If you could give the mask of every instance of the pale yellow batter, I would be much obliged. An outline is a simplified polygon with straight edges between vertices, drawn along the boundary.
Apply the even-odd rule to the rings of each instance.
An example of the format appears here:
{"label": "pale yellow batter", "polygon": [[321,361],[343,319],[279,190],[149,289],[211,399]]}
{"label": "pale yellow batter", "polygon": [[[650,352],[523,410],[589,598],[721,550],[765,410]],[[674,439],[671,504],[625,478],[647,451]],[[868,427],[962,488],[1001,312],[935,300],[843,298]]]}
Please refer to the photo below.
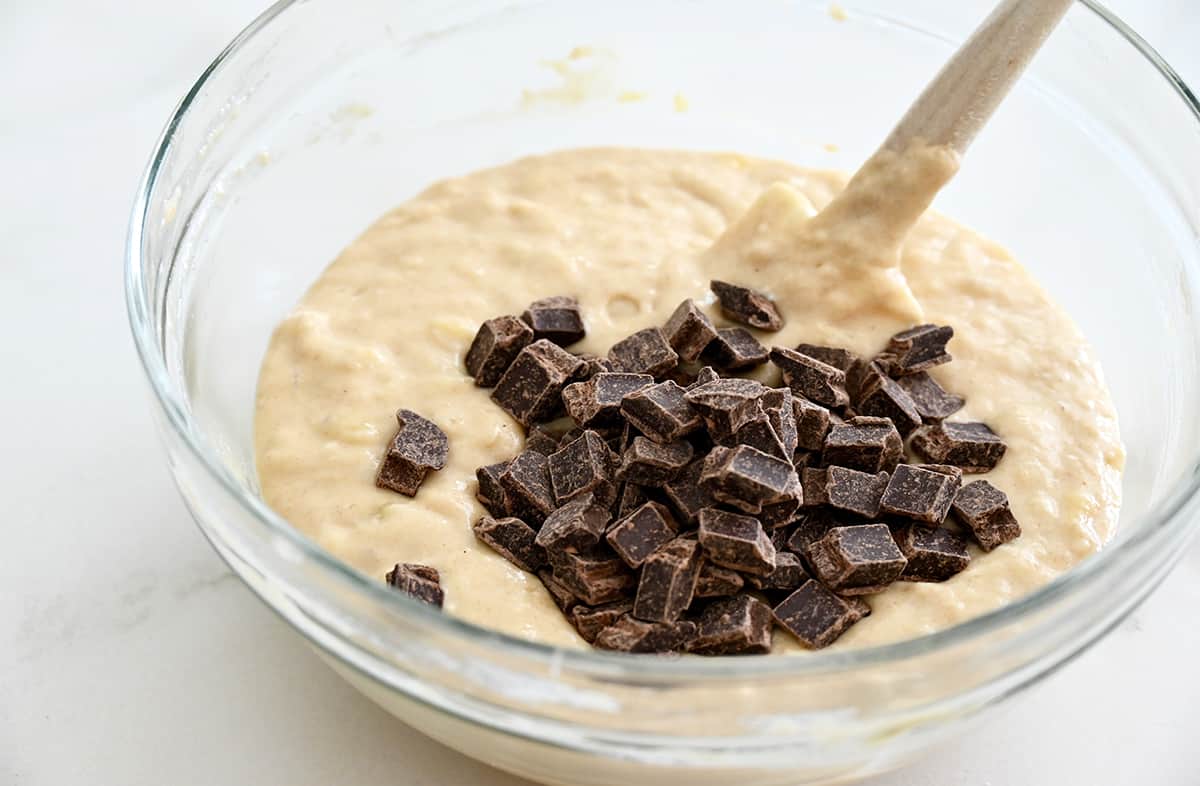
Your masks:
{"label": "pale yellow batter", "polygon": [[[924,320],[953,325],[952,362],[932,374],[968,402],[955,419],[984,420],[1008,441],[1008,454],[988,478],[1008,494],[1024,535],[986,555],[974,550],[971,568],[942,584],[898,583],[870,600],[874,611],[833,646],[852,647],[895,641],[947,627],[1026,594],[1101,547],[1116,525],[1123,457],[1114,409],[1090,350],[1077,328],[1004,249],[942,216],[922,211],[957,166],[952,154],[922,147],[902,155],[878,155],[828,211],[811,220],[846,185],[844,176],[726,154],[618,149],[576,150],[532,158],[442,183],[385,216],[341,254],[276,331],[264,361],[258,388],[256,439],[259,479],[267,502],[322,547],[379,581],[395,562],[422,562],[440,569],[448,613],[511,634],[548,643],[585,647],[539,583],[475,540],[470,524],[484,512],[474,498],[474,469],[510,457],[521,449],[521,431],[463,371],[463,355],[482,320],[519,312],[534,298],[560,294],[578,295],[587,321],[588,338],[571,350],[601,352],[636,329],[662,324],[682,299],[693,297],[717,317],[707,283],[717,277],[765,290],[775,297],[788,321],[782,332],[759,336],[766,344],[832,343],[871,355],[893,332]],[[374,487],[376,469],[400,407],[415,410],[444,428],[451,444],[447,467],[429,477],[414,500]],[[775,631],[775,653],[802,651],[786,633]]]}

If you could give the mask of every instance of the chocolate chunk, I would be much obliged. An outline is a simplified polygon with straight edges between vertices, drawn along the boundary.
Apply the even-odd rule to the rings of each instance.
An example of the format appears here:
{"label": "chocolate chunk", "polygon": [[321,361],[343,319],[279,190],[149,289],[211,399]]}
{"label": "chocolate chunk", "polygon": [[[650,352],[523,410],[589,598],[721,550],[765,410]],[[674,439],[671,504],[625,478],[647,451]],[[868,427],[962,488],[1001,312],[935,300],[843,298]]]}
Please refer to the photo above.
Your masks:
{"label": "chocolate chunk", "polygon": [[570,609],[569,619],[581,637],[592,644],[603,629],[615,623],[632,610],[632,601],[627,598],[598,606],[576,605]]}
{"label": "chocolate chunk", "polygon": [[572,591],[558,578],[554,574],[550,568],[543,568],[536,573],[538,577],[549,593],[554,603],[563,613],[567,613],[578,603],[578,599]]}
{"label": "chocolate chunk", "polygon": [[832,528],[822,539],[811,544],[805,555],[815,575],[823,584],[843,595],[869,594],[880,590],[899,578],[907,565],[907,561],[895,542],[886,523]]}
{"label": "chocolate chunk", "polygon": [[721,597],[733,595],[741,591],[745,582],[741,574],[734,570],[717,565],[705,559],[700,571],[695,591],[695,598]]}
{"label": "chocolate chunk", "polygon": [[810,545],[824,537],[832,528],[843,524],[831,510],[822,508],[806,512],[797,519],[789,535],[786,545],[789,550],[798,554],[804,554]]}
{"label": "chocolate chunk", "polygon": [[445,434],[437,425],[407,409],[400,409],[396,416],[400,428],[389,444],[378,469],[375,482],[377,487],[391,490],[410,497],[415,496],[429,471],[443,469],[448,453],[448,440]]}
{"label": "chocolate chunk", "polygon": [[597,648],[632,653],[661,653],[678,651],[696,634],[696,624],[687,620],[670,623],[646,622],[627,615],[600,632],[594,643]]}
{"label": "chocolate chunk", "polygon": [[788,486],[782,496],[775,501],[763,503],[761,510],[756,516],[765,529],[772,530],[785,526],[793,522],[801,506],[803,495],[802,487],[797,475],[793,474]]}
{"label": "chocolate chunk", "polygon": [[609,357],[618,371],[632,373],[649,374],[656,377],[664,375],[676,367],[679,357],[672,348],[659,328],[653,327],[640,330],[613,345],[609,352]]}
{"label": "chocolate chunk", "polygon": [[578,302],[574,297],[562,296],[553,296],[533,301],[522,315],[522,320],[532,328],[535,338],[548,340],[559,346],[567,346],[581,340],[585,335],[585,329]]}
{"label": "chocolate chunk", "polygon": [[662,329],[665,338],[683,361],[694,361],[716,336],[716,330],[711,321],[696,305],[692,299],[686,299],[679,305]]}
{"label": "chocolate chunk", "polygon": [[508,498],[508,513],[534,523],[540,523],[556,507],[549,472],[549,461],[547,457],[534,451],[527,450],[517,455],[499,477],[499,482]]}
{"label": "chocolate chunk", "polygon": [[880,472],[876,474],[863,472],[840,466],[828,467],[826,492],[831,506],[867,518],[874,518],[879,515],[881,500],[889,482],[889,472]]}
{"label": "chocolate chunk", "polygon": [[970,559],[966,541],[960,535],[943,528],[931,528],[910,524],[892,530],[894,539],[907,560],[907,565],[901,577],[902,580],[925,582],[940,582],[945,581],[968,567]]}
{"label": "chocolate chunk", "polygon": [[918,413],[926,422],[938,422],[956,412],[964,406],[965,401],[962,397],[948,393],[944,388],[925,371],[901,377],[896,381],[910,396]]}
{"label": "chocolate chunk", "polygon": [[754,336],[745,329],[740,327],[718,328],[715,337],[702,354],[702,359],[725,371],[742,371],[767,363],[768,351]]}
{"label": "chocolate chunk", "polygon": [[524,348],[501,377],[491,395],[492,400],[521,424],[527,426],[552,417],[561,403],[561,391],[583,365],[583,361],[547,340],[541,339]]}
{"label": "chocolate chunk", "polygon": [[563,390],[562,397],[567,413],[580,427],[608,426],[621,423],[620,405],[625,396],[655,383],[651,375],[614,372],[601,372],[586,381],[570,384]]}
{"label": "chocolate chunk", "polygon": [[632,445],[622,455],[621,462],[616,474],[618,480],[628,481],[644,486],[659,487],[673,479],[692,461],[694,450],[689,442],[682,440],[661,444],[640,436],[634,438]]}
{"label": "chocolate chunk", "polygon": [[798,447],[798,431],[795,412],[794,397],[789,388],[769,389],[760,399],[760,405],[766,414],[784,452],[780,457],[790,461]]}
{"label": "chocolate chunk", "polygon": [[903,438],[922,425],[922,418],[915,403],[904,388],[888,376],[882,373],[872,364],[872,368],[865,375],[856,391],[852,396],[852,402],[855,412],[860,415],[886,418],[891,420]]}
{"label": "chocolate chunk", "polygon": [[796,473],[790,462],[774,457],[747,445],[739,445],[732,448],[718,446],[713,449],[705,460],[701,483],[715,499],[749,513],[761,512],[763,504],[778,501],[792,491]]}
{"label": "chocolate chunk", "polygon": [[938,525],[944,521],[960,487],[960,480],[952,475],[929,470],[919,466],[900,464],[893,472],[881,500],[880,508],[883,513],[900,516],[933,525]]}
{"label": "chocolate chunk", "polygon": [[694,540],[682,538],[671,542],[656,551],[644,561],[632,614],[642,620],[656,622],[674,622],[691,605],[702,562],[702,555],[699,544]]}
{"label": "chocolate chunk", "polygon": [[944,464],[935,464],[925,463],[914,465],[920,467],[925,470],[951,476],[961,481],[964,473],[960,467]]}
{"label": "chocolate chunk", "polygon": [[794,394],[826,407],[842,407],[849,403],[849,398],[846,388],[846,374],[839,369],[796,351],[781,347],[773,347],[770,352],[770,359],[781,370],[784,383],[791,389]]}
{"label": "chocolate chunk", "polygon": [[730,447],[738,445],[747,445],[782,460],[790,460],[793,453],[787,451],[780,438],[773,426],[767,413],[760,411],[753,419],[745,423],[732,435],[718,435],[720,444]]}
{"label": "chocolate chunk", "polygon": [[443,606],[444,593],[440,585],[440,576],[436,569],[425,565],[408,563],[398,563],[385,577],[388,585],[418,600],[440,608]]}
{"label": "chocolate chunk", "polygon": [[830,414],[829,410],[802,397],[793,395],[792,401],[797,433],[797,448],[809,451],[823,451],[825,439],[829,431],[831,424]]}
{"label": "chocolate chunk", "polygon": [[766,575],[774,570],[776,554],[774,547],[759,521],[753,517],[736,514],[708,507],[700,512],[698,534],[700,543],[709,559],[716,564],[746,573]]}
{"label": "chocolate chunk", "polygon": [[626,482],[621,484],[616,511],[617,518],[624,518],[649,500],[646,491],[635,483]]}
{"label": "chocolate chunk", "polygon": [[465,357],[466,370],[475,380],[476,385],[482,387],[493,387],[524,347],[534,341],[534,331],[522,321],[512,316],[501,316],[484,322],[479,329]]}
{"label": "chocolate chunk", "polygon": [[966,473],[981,473],[994,469],[1006,452],[1006,445],[997,434],[984,423],[976,422],[964,423],[944,422],[939,424],[924,426],[913,435],[912,446],[916,452],[932,463],[947,464],[959,467]]}
{"label": "chocolate chunk", "polygon": [[752,420],[761,412],[760,399],[769,389],[755,380],[728,378],[717,380],[685,392],[685,399],[703,418],[713,438],[721,438],[734,434],[746,423]]}
{"label": "chocolate chunk", "polygon": [[828,504],[828,496],[827,492],[828,474],[826,469],[822,468],[804,467],[799,474],[802,490],[802,507],[811,508]]}
{"label": "chocolate chunk", "polygon": [[583,494],[590,493],[605,504],[612,504],[616,498],[616,489],[613,481],[614,457],[608,445],[596,431],[588,430],[549,457],[548,466],[556,503],[561,506],[570,500]]}
{"label": "chocolate chunk", "polygon": [[627,516],[617,521],[607,532],[606,539],[611,548],[632,568],[638,568],[656,551],[675,538],[678,533],[678,525],[668,509],[660,503],[647,501]]}
{"label": "chocolate chunk", "polygon": [[700,482],[704,464],[704,459],[697,459],[684,469],[676,479],[666,484],[663,488],[664,493],[680,520],[693,525],[697,522],[700,511],[705,508],[714,505],[716,501]]}
{"label": "chocolate chunk", "polygon": [[620,600],[626,597],[637,584],[637,576],[617,557],[606,550],[583,553],[551,550],[547,552],[553,569],[554,576],[582,602],[593,606]]}
{"label": "chocolate chunk", "polygon": [[814,580],[809,580],[773,609],[773,615],[778,624],[790,633],[807,648],[819,649],[830,645],[861,617],[861,613],[835,594]]}
{"label": "chocolate chunk", "polygon": [[699,428],[701,424],[700,414],[686,401],[684,389],[674,382],[668,381],[646,387],[626,396],[619,409],[632,426],[654,441],[664,443],[673,441]]}
{"label": "chocolate chunk", "polygon": [[713,279],[710,285],[712,291],[716,295],[723,314],[730,320],[756,328],[769,331],[778,331],[783,327],[784,321],[775,303],[766,295],[755,290]]}
{"label": "chocolate chunk", "polygon": [[546,555],[544,549],[535,543],[536,533],[533,528],[517,517],[494,518],[485,516],[479,519],[472,529],[477,538],[515,565],[525,571],[534,572],[546,565]]}
{"label": "chocolate chunk", "polygon": [[871,615],[872,608],[864,596],[849,596],[843,598],[847,604],[855,614],[855,622]]}
{"label": "chocolate chunk", "polygon": [[555,510],[547,517],[536,538],[536,543],[550,552],[570,550],[584,550],[595,546],[601,539],[611,520],[611,516],[607,506],[588,493],[573,499],[565,505]]}
{"label": "chocolate chunk", "polygon": [[721,378],[718,372],[711,366],[704,366],[697,371],[694,381],[685,388],[688,390],[692,390]]}
{"label": "chocolate chunk", "polygon": [[548,457],[559,449],[559,437],[545,430],[540,426],[536,426],[528,430],[525,442],[524,449],[533,451],[539,453]]}
{"label": "chocolate chunk", "polygon": [[773,617],[770,607],[751,595],[742,594],[712,603],[704,611],[698,620],[696,636],[688,643],[688,650],[693,653],[707,655],[764,654],[770,651],[772,642]]}
{"label": "chocolate chunk", "polygon": [[601,373],[612,373],[615,369],[614,364],[608,358],[600,357],[590,353],[575,353],[577,357],[584,363],[576,374],[574,378],[581,381],[585,381],[591,379]]}
{"label": "chocolate chunk", "polygon": [[927,370],[937,365],[949,362],[953,358],[946,352],[946,345],[953,336],[953,327],[928,324],[918,326],[901,332],[892,337],[880,358],[880,362],[885,364],[888,372],[894,376],[901,376]]}
{"label": "chocolate chunk", "polygon": [[894,468],[903,458],[903,443],[897,430],[890,420],[883,418],[857,416],[842,424],[833,426],[826,438],[823,457],[826,464],[846,467],[872,473]]}
{"label": "chocolate chunk", "polygon": [[775,569],[770,573],[764,576],[749,576],[748,580],[751,586],[760,590],[793,590],[801,586],[809,577],[799,556],[789,551],[777,551],[775,561]]}
{"label": "chocolate chunk", "polygon": [[845,349],[801,343],[795,347],[795,351],[843,371],[847,372],[858,358],[855,354]]}
{"label": "chocolate chunk", "polygon": [[509,515],[510,511],[507,495],[500,482],[500,477],[512,462],[506,461],[481,467],[476,470],[477,486],[476,498],[491,515],[497,517],[504,517]]}
{"label": "chocolate chunk", "polygon": [[985,480],[978,480],[961,487],[951,509],[952,517],[973,535],[974,539],[985,551],[989,551],[1020,536],[1021,529],[1010,509],[1007,495]]}

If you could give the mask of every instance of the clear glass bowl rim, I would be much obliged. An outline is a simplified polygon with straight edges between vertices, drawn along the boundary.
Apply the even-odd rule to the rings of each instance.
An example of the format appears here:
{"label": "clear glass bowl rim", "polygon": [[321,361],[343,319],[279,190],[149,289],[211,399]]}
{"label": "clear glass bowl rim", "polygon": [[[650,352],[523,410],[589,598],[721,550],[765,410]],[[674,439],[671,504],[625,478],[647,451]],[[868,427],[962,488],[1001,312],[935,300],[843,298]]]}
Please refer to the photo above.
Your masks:
{"label": "clear glass bowl rim", "polygon": [[[169,425],[198,462],[238,504],[276,535],[285,539],[318,568],[414,622],[513,655],[554,662],[558,666],[599,674],[628,673],[642,677],[705,678],[795,677],[868,667],[913,658],[968,642],[1039,611],[1116,570],[1136,554],[1177,543],[1189,525],[1185,509],[1200,496],[1200,473],[1193,473],[1166,494],[1156,509],[1147,514],[1148,521],[1127,537],[1119,539],[1068,572],[1022,598],[947,629],[894,643],[844,651],[817,651],[800,658],[646,658],[586,649],[565,649],[517,638],[446,615],[391,589],[344,564],[303,535],[257,497],[246,493],[192,424],[183,395],[172,382],[164,359],[143,273],[143,234],[160,168],[193,101],[219,67],[282,14],[306,0],[278,0],[243,29],[211,62],[176,106],[160,136],[137,188],[127,233],[124,278],[127,312],[138,355],[155,397]],[[1079,0],[1079,4],[1101,19],[1155,68],[1200,124],[1200,101],[1158,52],[1112,12],[1094,0]]]}

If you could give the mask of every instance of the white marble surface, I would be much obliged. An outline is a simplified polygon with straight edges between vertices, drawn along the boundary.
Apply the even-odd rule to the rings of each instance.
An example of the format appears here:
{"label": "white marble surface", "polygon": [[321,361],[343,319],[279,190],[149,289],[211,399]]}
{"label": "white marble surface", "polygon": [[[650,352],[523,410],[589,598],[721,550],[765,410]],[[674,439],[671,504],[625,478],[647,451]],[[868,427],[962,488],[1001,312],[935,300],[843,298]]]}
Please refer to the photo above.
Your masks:
{"label": "white marble surface", "polygon": [[[0,517],[5,533],[0,560],[0,784],[30,786],[77,784],[463,784],[516,786],[517,780],[451,753],[385,715],[336,678],[226,570],[192,526],[170,482],[148,415],[149,403],[127,332],[119,280],[124,227],[136,180],[169,109],[215,52],[255,13],[258,2],[214,0],[201,4],[45,1],[0,3],[0,355]],[[1063,783],[1184,785],[1200,783],[1200,684],[1194,667],[1200,657],[1200,548],[1195,546],[1157,594],[1109,638],[939,758],[875,782],[874,786],[1034,786]],[[1200,8],[1194,0],[1120,0],[1113,4],[1194,83],[1200,83]]]}

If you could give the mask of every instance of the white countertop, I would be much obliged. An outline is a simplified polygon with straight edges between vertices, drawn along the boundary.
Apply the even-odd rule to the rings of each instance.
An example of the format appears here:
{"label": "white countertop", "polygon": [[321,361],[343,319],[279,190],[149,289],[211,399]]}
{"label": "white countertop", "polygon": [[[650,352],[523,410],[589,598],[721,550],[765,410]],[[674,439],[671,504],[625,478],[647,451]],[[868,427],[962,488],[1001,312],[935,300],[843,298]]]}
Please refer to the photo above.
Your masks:
{"label": "white countertop", "polygon": [[[44,1],[0,4],[0,272],[0,511],[5,534],[0,560],[0,785],[141,784],[472,784],[515,786],[521,782],[434,744],[385,714],[344,684],[230,574],[193,527],[168,475],[150,419],[149,400],[127,332],[120,279],[125,224],[135,184],[169,110],[209,60],[258,9],[253,0],[211,0],[203,4]],[[1200,784],[1200,624],[1200,543],[1148,603],[1101,643],[950,750],[871,786],[1039,786],[1043,784]],[[1113,0],[1114,6],[1191,81],[1200,85],[1200,6],[1193,0]]]}

